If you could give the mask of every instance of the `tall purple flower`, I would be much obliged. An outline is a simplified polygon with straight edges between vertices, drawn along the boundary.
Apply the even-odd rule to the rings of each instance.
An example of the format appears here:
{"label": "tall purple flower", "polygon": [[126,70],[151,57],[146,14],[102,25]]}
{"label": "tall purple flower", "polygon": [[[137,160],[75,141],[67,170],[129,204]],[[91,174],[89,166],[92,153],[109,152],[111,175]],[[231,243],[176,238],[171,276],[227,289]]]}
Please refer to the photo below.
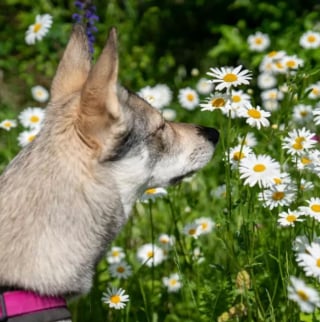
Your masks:
{"label": "tall purple flower", "polygon": [[86,27],[86,33],[88,38],[89,48],[90,53],[93,54],[94,50],[94,47],[93,47],[95,39],[93,33],[97,31],[95,24],[99,19],[99,18],[96,14],[96,7],[93,5],[91,0],[75,0],[74,4],[76,8],[80,12],[72,14],[72,19],[77,23],[83,23]]}

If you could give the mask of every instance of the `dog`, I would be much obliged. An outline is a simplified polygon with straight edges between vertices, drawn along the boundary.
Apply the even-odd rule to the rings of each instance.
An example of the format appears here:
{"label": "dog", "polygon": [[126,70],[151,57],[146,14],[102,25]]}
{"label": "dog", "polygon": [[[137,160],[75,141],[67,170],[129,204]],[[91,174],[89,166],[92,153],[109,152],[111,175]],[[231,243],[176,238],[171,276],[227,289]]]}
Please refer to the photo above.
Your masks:
{"label": "dog", "polygon": [[[118,84],[118,57],[116,28],[111,29],[105,46],[96,63],[92,64],[84,27],[75,25],[51,85],[51,96],[43,126],[34,141],[21,150],[4,171],[0,178],[0,288],[0,322],[6,315],[9,321],[72,321],[64,299],[88,292],[92,285],[92,280],[96,265],[104,255],[106,248],[126,222],[133,204],[146,189],[174,184],[205,166],[211,159],[220,135],[216,129],[196,125],[170,122],[165,120],[159,111],[137,95]],[[17,313],[14,309],[16,301],[27,303],[25,309]],[[42,303],[38,308],[36,302]]]}

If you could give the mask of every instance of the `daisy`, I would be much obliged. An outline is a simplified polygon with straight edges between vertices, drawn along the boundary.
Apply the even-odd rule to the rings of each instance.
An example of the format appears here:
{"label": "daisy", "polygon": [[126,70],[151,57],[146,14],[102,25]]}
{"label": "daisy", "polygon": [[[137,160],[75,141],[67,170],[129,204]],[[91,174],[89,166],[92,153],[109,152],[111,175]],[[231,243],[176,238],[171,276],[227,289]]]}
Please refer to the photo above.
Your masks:
{"label": "daisy", "polygon": [[308,204],[309,205],[300,207],[304,214],[309,216],[317,220],[318,221],[320,221],[320,198],[318,197],[312,197],[311,199],[307,201]]}
{"label": "daisy", "polygon": [[279,109],[280,107],[279,101],[277,100],[273,100],[269,99],[271,100],[264,100],[262,103],[264,109],[270,112],[273,112]]}
{"label": "daisy", "polygon": [[263,202],[263,206],[270,209],[271,210],[279,206],[289,206],[295,199],[295,193],[286,185],[272,185],[271,187],[258,194],[258,199]]}
{"label": "daisy", "polygon": [[119,309],[123,309],[126,305],[126,303],[124,303],[129,301],[129,297],[122,288],[111,287],[113,288],[109,288],[106,290],[108,291],[103,293],[102,300],[105,304],[108,304],[110,308]]}
{"label": "daisy", "polygon": [[279,175],[280,171],[280,164],[267,155],[259,155],[249,154],[248,157],[240,161],[239,171],[240,173],[240,178],[245,180],[244,184],[252,187],[257,184],[260,187],[270,187],[273,183],[273,178]]}
{"label": "daisy", "polygon": [[194,222],[192,223],[190,223],[183,227],[183,233],[188,236],[193,237],[195,239],[197,239],[201,233],[201,229],[199,225]]}
{"label": "daisy", "polygon": [[274,76],[269,72],[262,72],[264,73],[260,73],[257,79],[257,83],[260,89],[268,89],[273,87],[276,86],[277,82],[277,78]]}
{"label": "daisy", "polygon": [[235,67],[237,68],[231,67],[211,68],[210,67],[210,71],[206,74],[214,78],[214,79],[210,81],[213,83],[217,83],[216,90],[230,89],[232,87],[236,87],[243,84],[245,85],[249,84],[249,80],[251,80],[251,75],[250,71],[245,69],[241,71],[242,67],[240,64],[239,66]]}
{"label": "daisy", "polygon": [[279,225],[285,227],[285,226],[289,226],[293,227],[294,226],[296,222],[300,222],[304,220],[300,218],[301,214],[299,211],[291,211],[289,208],[288,211],[286,211],[279,213],[279,217],[278,222]]}
{"label": "daisy", "polygon": [[198,225],[199,233],[200,235],[204,234],[208,234],[208,233],[212,232],[213,229],[215,225],[214,221],[210,218],[206,217],[200,217],[202,218],[198,218],[195,220],[195,224]]}
{"label": "daisy", "polygon": [[36,129],[29,130],[21,132],[18,136],[18,143],[20,147],[24,147],[30,143],[35,139],[39,132],[39,129],[36,128]]}
{"label": "daisy", "polygon": [[182,285],[179,274],[175,273],[173,273],[168,277],[164,277],[162,280],[165,287],[167,287],[168,292],[176,292],[180,290],[182,286]]}
{"label": "daisy", "polygon": [[225,109],[228,104],[229,104],[230,100],[230,97],[227,95],[222,93],[218,93],[212,94],[208,97],[206,102],[200,104],[200,107],[202,107],[201,111],[208,111],[221,110],[225,115],[226,113]]}
{"label": "daisy", "polygon": [[315,308],[320,306],[320,298],[318,292],[314,289],[306,285],[304,281],[295,277],[291,276],[290,279],[291,285],[288,286],[288,298],[293,301],[297,303],[300,308],[301,311],[306,313],[310,313],[314,312]]}
{"label": "daisy", "polygon": [[172,247],[170,246],[174,245],[175,240],[174,236],[171,236],[167,234],[161,234],[158,239],[159,242],[162,247],[167,248]]}
{"label": "daisy", "polygon": [[259,31],[258,30],[255,34],[251,35],[248,36],[247,41],[249,45],[249,49],[253,51],[261,52],[268,48],[270,44],[270,39],[268,35],[263,33]]}
{"label": "daisy", "polygon": [[33,107],[29,107],[22,111],[18,116],[19,120],[24,127],[31,128],[31,129],[40,128],[42,124],[44,119],[45,113],[44,109],[36,107],[32,108]]}
{"label": "daisy", "polygon": [[108,263],[111,264],[115,263],[119,263],[125,258],[125,254],[123,248],[115,246],[113,246],[110,251],[107,252],[106,258]]}
{"label": "daisy", "polygon": [[197,247],[193,249],[192,256],[192,260],[197,263],[199,264],[205,261],[205,259],[201,250],[199,247]]}
{"label": "daisy", "polygon": [[320,33],[309,30],[303,34],[302,35],[299,40],[300,46],[306,49],[314,49],[320,47]]}
{"label": "daisy", "polygon": [[163,108],[165,109],[162,109],[162,115],[164,119],[170,121],[174,121],[176,118],[177,114],[175,110],[167,108]]}
{"label": "daisy", "polygon": [[296,164],[298,170],[302,170],[307,169],[312,170],[313,166],[314,166],[313,161],[311,156],[309,154],[313,151],[311,151],[308,153],[297,156],[293,156],[292,159],[293,164],[297,163]]}
{"label": "daisy", "polygon": [[314,139],[314,134],[305,128],[300,128],[302,129],[295,129],[289,132],[287,137],[283,138],[282,146],[289,154],[294,155],[300,155],[305,154],[307,150],[312,149],[317,142]]}
{"label": "daisy", "polygon": [[156,108],[159,108],[159,102],[161,99],[160,94],[155,88],[150,86],[145,86],[147,87],[142,88],[137,94],[151,105]]}
{"label": "daisy", "polygon": [[303,124],[310,122],[313,118],[313,114],[312,107],[311,105],[301,104],[299,104],[293,107],[293,119],[296,123]]}
{"label": "daisy", "polygon": [[128,277],[132,275],[132,271],[131,266],[130,266],[124,261],[122,261],[118,263],[114,263],[109,266],[109,271],[111,276],[115,278],[123,279],[127,279]]}
{"label": "daisy", "polygon": [[307,276],[311,276],[319,279],[320,277],[320,247],[319,243],[313,242],[310,245],[306,246],[305,252],[297,254],[297,258],[296,259],[298,264],[304,271],[306,275]]}
{"label": "daisy", "polygon": [[314,184],[312,182],[308,181],[307,181],[303,178],[302,178],[300,183],[299,190],[304,192],[305,191],[310,191],[314,189]]}
{"label": "daisy", "polygon": [[276,185],[286,185],[288,186],[292,184],[292,182],[291,178],[289,174],[285,172],[281,172],[276,176],[272,178],[273,184]]}
{"label": "daisy", "polygon": [[226,185],[224,184],[219,186],[212,192],[215,197],[219,199],[225,199],[227,194],[226,187]]}
{"label": "daisy", "polygon": [[261,92],[261,97],[263,101],[270,100],[282,100],[284,96],[284,94],[276,88],[271,89],[265,90]]}
{"label": "daisy", "polygon": [[147,189],[141,197],[140,200],[144,202],[150,200],[154,201],[156,198],[165,196],[166,194],[167,196],[167,190],[163,188],[159,187],[157,188],[151,188]]}
{"label": "daisy", "polygon": [[[303,235],[301,236],[302,235],[298,236],[297,236],[293,242],[293,246],[292,248],[298,255],[298,253],[302,253],[306,252],[306,248],[309,244],[309,241],[307,237]],[[300,214],[301,214],[300,210],[298,210]]]}
{"label": "daisy", "polygon": [[194,110],[195,108],[199,103],[199,97],[196,91],[190,88],[191,87],[185,87],[187,88],[180,89],[178,94],[178,98],[180,105],[184,108],[188,110]]}
{"label": "daisy", "polygon": [[308,92],[308,98],[313,99],[319,99],[320,97],[320,82],[315,82],[317,83],[312,84],[306,88],[306,92]]}
{"label": "daisy", "polygon": [[212,83],[206,78],[201,78],[196,85],[196,88],[199,93],[200,94],[207,95],[211,93],[214,87]]}
{"label": "daisy", "polygon": [[33,99],[37,101],[42,103],[47,101],[49,97],[49,92],[42,86],[38,85],[33,87],[32,86],[31,91]]}
{"label": "daisy", "polygon": [[239,144],[245,146],[252,148],[253,147],[257,145],[257,140],[255,136],[252,132],[247,132],[249,133],[246,133],[245,137],[239,136],[238,141]]}
{"label": "daisy", "polygon": [[244,108],[240,115],[245,118],[246,118],[246,123],[248,123],[251,127],[255,127],[259,129],[262,127],[268,127],[270,124],[269,120],[266,118],[270,116],[270,112],[265,111],[260,108],[260,106],[256,106],[255,108],[253,107],[248,107]]}
{"label": "daisy", "polygon": [[163,250],[159,247],[153,244],[148,243],[142,246],[138,249],[137,254],[138,259],[141,263],[146,265],[149,267],[156,266],[162,263],[165,258],[165,256]]}
{"label": "daisy", "polygon": [[158,85],[154,86],[154,91],[158,92],[157,93],[158,100],[155,103],[155,107],[159,109],[161,109],[170,104],[172,100],[172,92],[170,88],[165,84],[156,84]]}
{"label": "daisy", "polygon": [[228,161],[229,159],[232,168],[236,168],[238,167],[241,160],[245,158],[249,155],[253,153],[252,149],[250,147],[243,145],[240,144],[230,149],[229,153],[227,151],[226,155],[227,153],[226,157],[228,157],[228,153],[229,155]]}
{"label": "daisy", "polygon": [[17,121],[15,120],[6,119],[0,122],[0,128],[5,129],[3,130],[9,131],[13,128],[17,127]]}
{"label": "daisy", "polygon": [[294,55],[290,56],[285,56],[283,59],[283,63],[286,67],[287,69],[291,71],[296,70],[300,67],[303,67],[304,63],[304,61],[296,56],[297,55]]}
{"label": "daisy", "polygon": [[35,24],[29,26],[28,30],[26,31],[26,35],[25,40],[27,44],[31,45],[35,44],[35,42],[40,40],[46,35],[52,24],[52,16],[48,14],[43,14],[45,15],[37,15],[36,18]]}

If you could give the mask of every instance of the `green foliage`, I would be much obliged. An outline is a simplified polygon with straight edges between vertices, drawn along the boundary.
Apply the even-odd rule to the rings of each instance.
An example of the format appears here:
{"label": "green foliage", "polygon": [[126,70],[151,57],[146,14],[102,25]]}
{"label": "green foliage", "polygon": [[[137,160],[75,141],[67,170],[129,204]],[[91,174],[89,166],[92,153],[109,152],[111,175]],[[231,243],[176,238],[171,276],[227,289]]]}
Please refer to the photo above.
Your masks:
{"label": "green foliage", "polygon": [[[177,120],[201,124],[218,128],[222,137],[213,161],[191,181],[169,189],[168,196],[147,204],[137,203],[131,218],[113,244],[124,248],[134,274],[125,281],[111,277],[106,258],[99,263],[92,290],[89,294],[70,302],[75,322],[136,321],[160,322],[193,321],[315,321],[320,319],[318,310],[313,315],[301,313],[297,305],[288,300],[287,287],[290,275],[304,276],[302,270],[298,268],[292,248],[292,242],[296,236],[305,234],[310,240],[320,233],[317,221],[309,221],[288,229],[279,228],[277,222],[281,206],[271,210],[262,206],[257,197],[260,189],[247,187],[228,161],[226,155],[239,139],[252,130],[243,119],[232,120],[219,112],[186,111],[175,98],[171,106],[177,113]],[[299,191],[292,207],[299,207],[311,196],[319,196],[320,189],[319,176],[302,173],[289,165],[291,160],[281,147],[281,141],[286,134],[285,129],[293,127],[291,120],[293,106],[298,103],[315,104],[308,97],[307,87],[320,79],[320,49],[304,50],[299,45],[299,37],[307,30],[319,30],[319,4],[313,0],[297,1],[221,0],[129,1],[106,0],[95,2],[100,20],[97,25],[94,60],[104,46],[109,27],[117,26],[120,46],[120,79],[123,84],[136,92],[145,85],[168,84],[176,95],[179,89],[187,86],[194,87],[200,76],[204,76],[209,67],[242,65],[253,71],[252,87],[249,92],[255,104],[262,104],[257,80],[259,66],[265,54],[248,50],[247,37],[259,30],[271,36],[271,50],[285,50],[289,54],[296,54],[305,61],[304,68],[292,75],[279,75],[279,84],[286,84],[288,89],[282,101],[282,108],[272,113],[272,126],[255,132],[259,143],[255,150],[256,154],[270,154],[291,171],[290,175],[298,187],[303,177],[315,184],[312,192]],[[48,88],[71,31],[71,15],[75,11],[72,0],[43,0],[36,2],[25,0],[2,0],[0,6],[0,27],[0,119],[16,119],[21,109],[35,104],[30,93],[31,86],[40,84]],[[136,251],[144,243],[156,243],[161,232],[175,237],[174,246],[168,251],[167,258],[161,265],[149,268],[136,260]],[[26,45],[24,38],[28,25],[33,24],[36,14],[51,13],[54,22],[48,34],[33,46]],[[0,129],[0,170],[4,168],[19,150],[16,139],[22,129],[20,125],[9,132]],[[130,301],[124,310],[112,310],[100,300],[109,284],[124,288],[130,296]],[[182,233],[185,225],[200,217],[210,217],[217,223],[213,232],[195,239]],[[168,293],[161,278],[177,271],[182,279],[183,287],[178,293]],[[250,281],[249,286],[243,289],[236,282],[243,271],[247,271]],[[226,191],[221,195],[215,195],[217,188],[226,183]],[[198,261],[193,254],[199,248],[204,261]],[[307,282],[319,290],[319,283],[309,278]],[[193,68],[200,70],[199,76],[190,76]],[[319,128],[313,125],[312,130],[318,132]]]}

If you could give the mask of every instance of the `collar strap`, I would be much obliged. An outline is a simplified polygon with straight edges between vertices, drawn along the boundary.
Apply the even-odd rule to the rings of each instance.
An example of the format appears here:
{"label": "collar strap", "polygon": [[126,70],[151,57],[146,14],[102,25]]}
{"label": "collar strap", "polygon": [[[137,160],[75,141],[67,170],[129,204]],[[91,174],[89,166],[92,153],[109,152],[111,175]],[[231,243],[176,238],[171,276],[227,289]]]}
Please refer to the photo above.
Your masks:
{"label": "collar strap", "polygon": [[27,314],[39,311],[56,308],[62,307],[66,307],[66,302],[64,298],[60,297],[46,296],[42,296],[37,294],[33,292],[25,291],[11,291],[0,294],[0,321],[4,321],[8,318],[20,315]]}

